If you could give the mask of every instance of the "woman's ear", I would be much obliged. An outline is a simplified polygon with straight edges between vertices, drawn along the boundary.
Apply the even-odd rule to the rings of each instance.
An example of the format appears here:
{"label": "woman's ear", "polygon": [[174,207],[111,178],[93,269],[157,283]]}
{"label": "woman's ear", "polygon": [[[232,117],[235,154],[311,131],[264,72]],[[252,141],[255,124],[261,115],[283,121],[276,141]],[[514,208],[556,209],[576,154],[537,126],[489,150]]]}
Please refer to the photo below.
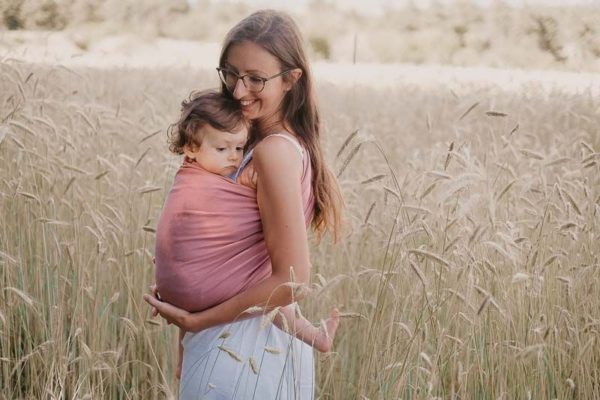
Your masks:
{"label": "woman's ear", "polygon": [[302,70],[299,68],[295,68],[288,73],[289,78],[287,81],[287,85],[285,90],[288,91],[293,87],[300,78],[302,75]]}

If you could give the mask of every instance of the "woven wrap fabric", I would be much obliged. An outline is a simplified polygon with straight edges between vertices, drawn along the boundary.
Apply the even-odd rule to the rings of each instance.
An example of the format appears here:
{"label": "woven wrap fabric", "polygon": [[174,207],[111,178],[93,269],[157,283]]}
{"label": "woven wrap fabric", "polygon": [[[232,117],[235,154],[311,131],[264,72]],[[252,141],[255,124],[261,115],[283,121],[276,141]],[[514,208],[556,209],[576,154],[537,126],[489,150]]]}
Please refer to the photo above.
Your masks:
{"label": "woven wrap fabric", "polygon": [[[155,251],[156,281],[160,296],[164,301],[191,312],[201,311],[221,303],[270,276],[272,267],[265,243],[255,190],[239,184],[228,178],[208,172],[192,161],[186,159],[176,174],[173,185],[167,197],[157,226]],[[311,169],[308,157],[304,156],[302,160],[304,172],[301,183],[305,221],[308,226],[311,218],[314,201],[311,188]]]}

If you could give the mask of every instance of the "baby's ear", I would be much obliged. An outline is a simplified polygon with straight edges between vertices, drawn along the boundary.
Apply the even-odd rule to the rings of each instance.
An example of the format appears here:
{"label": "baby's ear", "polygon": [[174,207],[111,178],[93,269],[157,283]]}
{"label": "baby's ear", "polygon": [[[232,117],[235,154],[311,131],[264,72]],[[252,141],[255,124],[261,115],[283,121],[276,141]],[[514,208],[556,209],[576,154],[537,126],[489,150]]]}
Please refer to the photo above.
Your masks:
{"label": "baby's ear", "polygon": [[188,144],[183,147],[183,151],[185,155],[185,156],[192,160],[195,160],[196,156],[195,152],[196,148],[195,150],[192,146]]}

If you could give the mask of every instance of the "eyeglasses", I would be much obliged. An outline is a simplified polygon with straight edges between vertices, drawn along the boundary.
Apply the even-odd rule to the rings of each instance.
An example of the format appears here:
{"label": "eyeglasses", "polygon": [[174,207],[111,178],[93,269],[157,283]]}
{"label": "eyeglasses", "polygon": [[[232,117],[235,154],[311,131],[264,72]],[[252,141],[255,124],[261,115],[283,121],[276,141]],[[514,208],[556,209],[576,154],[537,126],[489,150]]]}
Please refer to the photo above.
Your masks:
{"label": "eyeglasses", "polygon": [[230,92],[234,91],[238,81],[241,79],[246,89],[251,92],[258,93],[264,89],[266,82],[287,73],[292,70],[286,70],[267,78],[251,74],[239,75],[235,72],[224,68],[217,67],[216,69],[222,82]]}

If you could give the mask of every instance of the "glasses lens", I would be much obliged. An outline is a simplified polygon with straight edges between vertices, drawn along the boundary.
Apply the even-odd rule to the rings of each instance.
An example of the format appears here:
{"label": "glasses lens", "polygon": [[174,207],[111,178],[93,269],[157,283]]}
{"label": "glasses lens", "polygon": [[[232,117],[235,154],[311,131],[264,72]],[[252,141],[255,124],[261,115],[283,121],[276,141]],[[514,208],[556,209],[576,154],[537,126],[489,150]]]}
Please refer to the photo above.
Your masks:
{"label": "glasses lens", "polygon": [[224,69],[220,69],[219,72],[219,76],[222,82],[224,83],[228,90],[233,91],[237,82],[237,76],[232,72]]}
{"label": "glasses lens", "polygon": [[244,84],[245,83],[248,90],[254,92],[259,92],[263,89],[264,85],[264,80],[260,77],[252,75],[248,75],[244,78],[245,80]]}

